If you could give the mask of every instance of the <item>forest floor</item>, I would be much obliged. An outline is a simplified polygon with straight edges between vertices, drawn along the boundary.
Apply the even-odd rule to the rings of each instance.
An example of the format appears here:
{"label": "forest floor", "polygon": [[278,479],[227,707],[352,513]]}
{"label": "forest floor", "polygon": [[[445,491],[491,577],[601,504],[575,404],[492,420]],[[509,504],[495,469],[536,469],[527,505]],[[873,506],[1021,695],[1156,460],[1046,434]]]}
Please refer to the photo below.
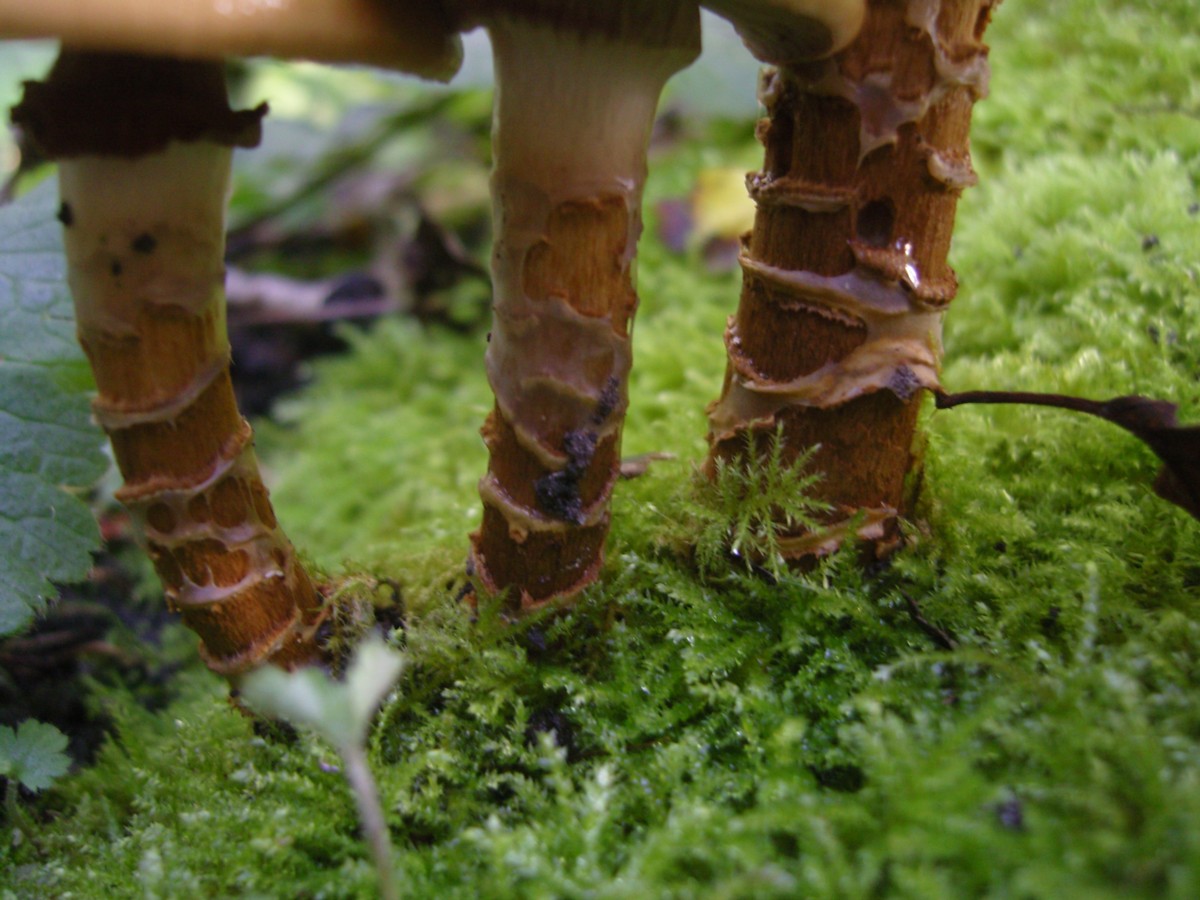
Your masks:
{"label": "forest floor", "polygon": [[[724,368],[723,329],[740,290],[729,256],[730,224],[745,213],[719,189],[725,171],[758,167],[752,116],[698,115],[693,94],[670,95],[652,156],[625,456],[666,455],[618,487],[604,575],[572,612],[505,625],[488,602],[472,622],[459,601],[486,453],[477,434],[491,404],[483,369],[487,304],[487,91],[428,93],[362,72],[322,75],[263,64],[242,72],[241,93],[271,96],[275,114],[262,149],[238,159],[230,267],[271,274],[291,324],[267,332],[253,304],[230,316],[244,333],[239,367],[292,373],[257,398],[259,443],[281,520],[307,560],[348,595],[377,606],[407,665],[371,731],[370,753],[406,897],[1196,897],[1200,883],[1200,524],[1151,490],[1159,462],[1136,438],[1103,422],[1055,410],[1013,407],[926,410],[923,489],[902,553],[867,572],[845,553],[804,574],[764,571],[707,545],[727,534],[730,517],[695,475],[706,448],[704,406],[718,395]],[[1102,399],[1135,393],[1178,403],[1181,423],[1200,421],[1200,19],[1191,1],[1005,0],[992,23],[992,95],[975,108],[971,149],[981,183],[962,197],[952,257],[962,287],[946,321],[946,388],[1043,391]],[[159,620],[154,592],[136,556],[120,548],[106,584],[144,609],[115,634],[88,618],[79,718],[103,725],[74,772],[42,796],[24,796],[0,843],[0,897],[372,897],[376,881],[336,753],[314,736],[259,735],[194,657],[190,635]]]}

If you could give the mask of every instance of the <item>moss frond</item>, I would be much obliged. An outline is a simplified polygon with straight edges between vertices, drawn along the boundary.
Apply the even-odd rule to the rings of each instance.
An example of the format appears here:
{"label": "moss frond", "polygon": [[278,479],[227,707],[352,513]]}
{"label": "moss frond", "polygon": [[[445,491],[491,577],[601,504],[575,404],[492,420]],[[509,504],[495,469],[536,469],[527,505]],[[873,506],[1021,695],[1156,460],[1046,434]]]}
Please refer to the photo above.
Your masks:
{"label": "moss frond", "polygon": [[787,567],[780,546],[780,537],[801,530],[819,530],[818,516],[828,505],[812,496],[812,489],[821,479],[821,474],[808,469],[817,447],[808,448],[793,456],[787,455],[781,426],[764,439],[747,431],[745,451],[734,460],[717,459],[713,478],[697,477],[692,497],[684,502],[682,514],[685,525],[682,533],[694,542],[695,557],[700,570],[710,576],[729,570],[731,562],[746,567],[762,566],[777,579]]}

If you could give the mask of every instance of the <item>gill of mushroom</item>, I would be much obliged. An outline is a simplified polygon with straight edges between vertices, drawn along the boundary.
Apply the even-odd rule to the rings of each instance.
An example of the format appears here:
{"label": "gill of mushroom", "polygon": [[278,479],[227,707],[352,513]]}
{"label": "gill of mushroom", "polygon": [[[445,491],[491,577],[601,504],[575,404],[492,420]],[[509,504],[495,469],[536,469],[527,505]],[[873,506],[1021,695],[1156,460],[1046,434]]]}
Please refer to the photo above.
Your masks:
{"label": "gill of mushroom", "polygon": [[691,62],[699,52],[699,14],[695,0],[456,0],[452,5],[463,28],[484,25],[493,45],[497,90],[493,123],[494,300],[487,369],[496,404],[482,431],[491,459],[480,485],[484,519],[471,541],[474,572],[487,592],[510,591],[511,604],[518,613],[571,598],[598,576],[609,522],[609,500],[619,473],[620,443],[631,363],[631,330],[637,303],[634,275],[647,147],[660,93],[668,77]]}
{"label": "gill of mushroom", "polygon": [[[233,147],[257,144],[264,107],[241,113],[229,109],[221,63],[209,60],[226,48],[352,59],[356,39],[375,49],[407,43],[363,32],[361,19],[349,14],[342,33],[334,21],[305,44],[294,29],[262,30],[254,17],[242,17],[253,33],[239,32],[215,12],[222,3],[176,0],[173,5],[132,0],[104,4],[0,2],[0,36],[44,36],[62,28],[76,47],[63,50],[45,82],[28,83],[12,118],[44,153],[58,163],[64,241],[79,336],[98,386],[93,412],[108,434],[124,483],[117,496],[130,510],[162,582],[169,604],[200,637],[200,652],[210,669],[232,678],[265,661],[289,668],[324,659],[319,630],[330,612],[277,522],[256,462],[250,427],[237,410],[230,380],[223,286],[224,220]],[[431,27],[408,68],[447,78],[458,65],[457,37],[422,8],[412,18]],[[133,30],[133,39],[119,29],[134,12],[162,25],[161,46],[176,56],[142,55],[159,47],[153,29]],[[62,19],[65,6],[88,8],[92,20]],[[324,7],[374,8],[360,0],[349,0]],[[404,18],[397,5],[377,26]],[[191,22],[191,32],[167,26],[178,19]],[[113,44],[138,50],[137,54],[108,52]],[[391,57],[393,67],[406,68],[405,56]],[[270,23],[276,7],[266,4],[263,17]]]}
{"label": "gill of mushroom", "polygon": [[743,285],[739,305],[726,330],[728,365],[721,397],[709,407],[710,472],[716,460],[750,466],[780,425],[789,461],[818,444],[811,465],[822,473],[816,496],[832,507],[826,532],[790,534],[781,542],[786,556],[802,562],[832,552],[847,541],[861,540],[872,556],[888,554],[900,541],[899,517],[911,508],[921,466],[916,424],[923,391],[939,386],[941,318],[958,285],[947,260],[958,196],[975,181],[967,146],[971,107],[988,89],[987,49],[981,38],[997,0],[866,0],[836,0],[808,2],[809,14],[828,16],[829,33],[838,33],[838,23],[862,22],[856,37],[830,58],[808,60],[772,50],[755,30],[744,32],[751,49],[776,66],[764,70],[759,93],[767,112],[757,131],[766,149],[763,170],[747,178],[757,208],[754,225],[742,248]]}
{"label": "gill of mushroom", "polygon": [[810,62],[830,55],[844,48],[857,36],[865,17],[865,0],[702,0],[702,5],[730,21],[753,54],[761,61],[778,66]]}

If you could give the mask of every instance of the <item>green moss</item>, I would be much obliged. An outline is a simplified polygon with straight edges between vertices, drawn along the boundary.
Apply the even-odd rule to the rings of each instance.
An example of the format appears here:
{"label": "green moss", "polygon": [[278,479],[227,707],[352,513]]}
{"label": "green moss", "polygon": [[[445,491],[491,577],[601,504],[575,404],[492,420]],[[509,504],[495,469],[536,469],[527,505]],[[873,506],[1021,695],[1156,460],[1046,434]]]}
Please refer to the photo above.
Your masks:
{"label": "green moss", "polygon": [[[929,413],[924,505],[910,529],[915,544],[886,569],[863,573],[846,555],[807,575],[767,578],[725,566],[702,575],[673,546],[695,537],[689,488],[704,447],[703,405],[718,393],[724,362],[720,332],[738,291],[737,274],[709,275],[695,256],[675,257],[654,240],[653,212],[639,270],[643,298],[626,451],[677,454],[617,489],[605,577],[572,613],[505,627],[488,600],[473,625],[455,603],[484,455],[476,430],[490,405],[482,370],[483,341],[391,323],[354,337],[350,356],[327,362],[263,440],[282,517],[305,551],[325,566],[398,579],[408,615],[395,636],[411,663],[373,734],[372,756],[408,891],[416,897],[1195,896],[1200,893],[1200,528],[1149,490],[1157,462],[1124,431],[1054,410],[1006,408]],[[1140,108],[1194,109],[1200,50],[1191,3],[1005,2],[993,27],[994,97],[980,107],[974,136],[983,182],[963,198],[954,254],[963,287],[947,325],[947,386],[1166,396],[1199,419],[1196,180],[1200,125],[1193,114]],[[13,896],[369,896],[373,880],[333,752],[303,738],[290,745],[256,738],[208,675],[184,673],[182,698],[153,715],[114,695],[120,738],[47,800],[45,824],[5,857]],[[684,191],[700,167],[748,152],[742,136],[731,147],[684,147],[659,160],[650,200]]]}
{"label": "green moss", "polygon": [[399,321],[386,321],[368,333],[348,329],[343,333],[354,349],[349,355],[322,363],[315,385],[298,397],[283,404],[275,427],[260,427],[259,442],[265,447],[275,503],[294,540],[326,567],[336,569],[346,563],[383,571],[416,551],[451,544],[478,523],[475,483],[487,460],[478,431],[492,403],[482,370],[485,336],[464,337]]}

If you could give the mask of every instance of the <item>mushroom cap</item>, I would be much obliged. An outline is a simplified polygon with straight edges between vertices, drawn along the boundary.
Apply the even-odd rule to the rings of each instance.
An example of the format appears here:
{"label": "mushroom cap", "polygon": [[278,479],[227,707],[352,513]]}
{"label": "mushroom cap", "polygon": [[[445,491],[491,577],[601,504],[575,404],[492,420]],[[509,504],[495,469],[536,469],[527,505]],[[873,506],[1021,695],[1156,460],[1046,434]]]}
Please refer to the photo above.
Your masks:
{"label": "mushroom cap", "polygon": [[753,54],[761,60],[774,65],[786,65],[813,61],[833,54],[847,46],[857,35],[865,18],[865,0],[701,0],[701,4],[731,22]]}
{"label": "mushroom cap", "polygon": [[441,4],[430,0],[0,0],[0,38],[57,38],[65,45],[85,50],[129,52],[186,59],[218,59],[228,56],[262,55],[328,62],[354,62],[390,68],[437,80],[449,80],[461,63],[461,44]]}
{"label": "mushroom cap", "polygon": [[694,44],[699,26],[697,0],[442,0],[455,17],[460,29],[465,30],[507,18],[539,23],[556,31],[602,37],[620,44],[663,47]]}

